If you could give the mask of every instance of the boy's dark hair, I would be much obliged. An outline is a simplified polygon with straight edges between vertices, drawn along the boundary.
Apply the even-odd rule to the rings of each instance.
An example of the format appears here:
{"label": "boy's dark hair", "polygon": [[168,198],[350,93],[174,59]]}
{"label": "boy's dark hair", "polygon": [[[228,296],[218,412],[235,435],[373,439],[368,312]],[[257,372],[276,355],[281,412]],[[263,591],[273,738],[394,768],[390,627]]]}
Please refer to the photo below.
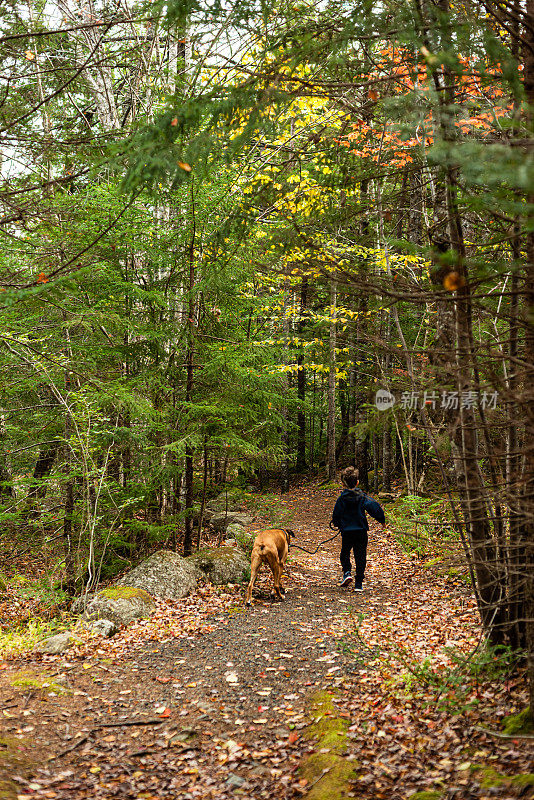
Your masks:
{"label": "boy's dark hair", "polygon": [[359,471],[356,467],[350,466],[341,471],[341,477],[342,481],[350,490],[356,487],[358,483],[359,479]]}

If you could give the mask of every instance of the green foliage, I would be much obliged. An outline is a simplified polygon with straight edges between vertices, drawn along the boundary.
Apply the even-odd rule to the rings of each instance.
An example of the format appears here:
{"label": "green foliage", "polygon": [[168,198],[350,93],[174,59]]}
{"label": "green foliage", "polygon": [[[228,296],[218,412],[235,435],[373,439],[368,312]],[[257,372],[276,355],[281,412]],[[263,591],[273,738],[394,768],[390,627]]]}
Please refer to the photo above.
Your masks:
{"label": "green foliage", "polygon": [[254,496],[253,507],[262,517],[266,517],[270,524],[281,526],[288,525],[292,522],[293,516],[292,506],[277,495],[273,494],[262,494]]}
{"label": "green foliage", "polygon": [[65,629],[65,621],[59,617],[49,621],[44,621],[36,617],[32,617],[22,624],[12,626],[6,629],[0,630],[0,658],[4,659],[17,657],[28,653],[43,639],[61,632]]}
{"label": "green foliage", "polygon": [[414,553],[420,558],[425,558],[439,553],[440,557],[452,551],[458,543],[458,535],[453,526],[447,502],[442,499],[437,500],[411,495],[406,495],[398,500],[393,506],[388,506],[388,519],[396,539],[407,553]]}
{"label": "green foliage", "polygon": [[31,581],[21,575],[16,575],[7,582],[7,588],[11,588],[15,595],[23,599],[37,599],[42,606],[58,606],[63,604],[68,601],[69,597],[67,593],[63,589],[60,581],[55,582],[48,577],[44,577],[37,580]]}
{"label": "green foliage", "polygon": [[496,647],[486,643],[467,657],[462,653],[452,648],[444,648],[453,665],[446,667],[436,666],[429,657],[421,662],[415,661],[408,652],[399,649],[395,655],[406,670],[396,682],[407,694],[422,695],[429,704],[446,710],[451,713],[460,713],[465,710],[477,706],[481,701],[478,694],[478,687],[481,683],[501,680],[512,671],[518,660],[518,654],[509,647],[500,645]]}

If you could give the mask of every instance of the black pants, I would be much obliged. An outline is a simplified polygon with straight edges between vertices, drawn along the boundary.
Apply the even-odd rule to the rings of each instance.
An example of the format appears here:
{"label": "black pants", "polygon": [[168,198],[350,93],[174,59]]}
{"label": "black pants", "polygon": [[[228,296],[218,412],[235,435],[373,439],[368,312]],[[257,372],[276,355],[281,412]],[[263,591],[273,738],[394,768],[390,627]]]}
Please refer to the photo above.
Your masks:
{"label": "black pants", "polygon": [[346,531],[342,533],[342,545],[340,559],[343,573],[351,571],[351,560],[350,555],[352,549],[354,552],[354,556],[356,568],[355,580],[364,580],[366,561],[366,555],[368,540],[368,535],[367,531],[359,529]]}

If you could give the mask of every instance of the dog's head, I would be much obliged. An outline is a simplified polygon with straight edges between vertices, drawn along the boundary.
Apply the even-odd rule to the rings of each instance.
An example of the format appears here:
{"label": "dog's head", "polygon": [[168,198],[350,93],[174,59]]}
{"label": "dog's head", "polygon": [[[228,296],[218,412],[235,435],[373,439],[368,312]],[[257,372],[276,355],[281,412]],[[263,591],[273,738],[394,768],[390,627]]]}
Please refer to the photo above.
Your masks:
{"label": "dog's head", "polygon": [[290,545],[290,541],[292,537],[295,537],[295,533],[291,530],[289,529],[285,529],[285,533],[287,541],[288,546]]}

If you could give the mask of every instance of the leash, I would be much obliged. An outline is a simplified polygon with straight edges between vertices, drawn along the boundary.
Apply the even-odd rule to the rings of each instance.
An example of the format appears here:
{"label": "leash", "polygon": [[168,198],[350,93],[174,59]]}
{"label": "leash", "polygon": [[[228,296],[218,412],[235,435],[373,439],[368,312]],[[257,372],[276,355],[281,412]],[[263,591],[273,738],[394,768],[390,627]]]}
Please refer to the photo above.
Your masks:
{"label": "leash", "polygon": [[[290,548],[295,548],[312,555],[316,554],[321,547],[325,544],[331,541],[339,536],[341,532],[339,529],[333,536],[325,540],[320,542],[315,550],[313,551],[308,550],[294,543],[291,543]],[[333,530],[334,528],[330,522],[329,527]]]}

